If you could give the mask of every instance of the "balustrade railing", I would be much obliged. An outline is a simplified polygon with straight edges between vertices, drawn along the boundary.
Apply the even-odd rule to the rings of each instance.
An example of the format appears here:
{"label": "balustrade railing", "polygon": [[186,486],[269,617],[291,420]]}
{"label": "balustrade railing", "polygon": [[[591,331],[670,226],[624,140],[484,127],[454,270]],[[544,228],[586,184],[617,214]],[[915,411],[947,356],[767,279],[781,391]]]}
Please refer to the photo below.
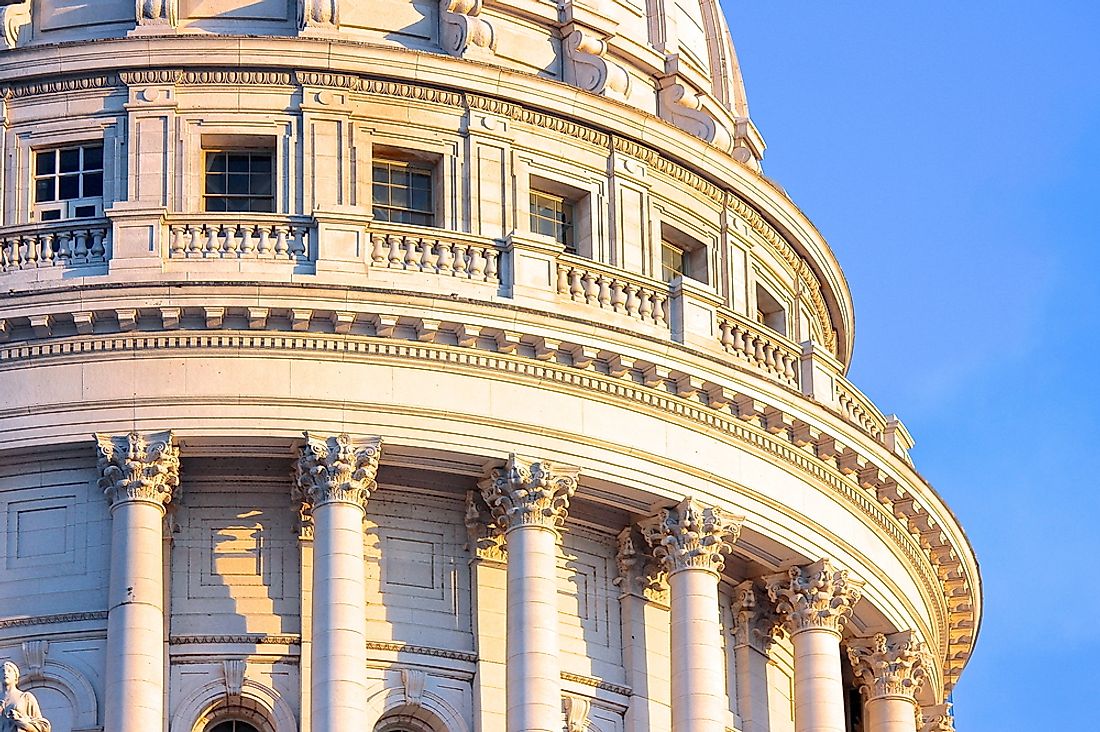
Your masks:
{"label": "balustrade railing", "polygon": [[557,292],[571,300],[625,315],[636,320],[661,327],[669,327],[669,289],[667,284],[626,274],[591,260],[566,255],[559,258],[557,266]]}
{"label": "balustrade railing", "polygon": [[207,213],[192,221],[173,221],[168,224],[168,245],[169,259],[246,259],[309,260],[313,254],[313,228],[309,222],[262,214],[241,215],[237,214],[227,215]]}
{"label": "balustrade railing", "polygon": [[0,272],[5,272],[35,268],[77,266],[105,262],[108,253],[110,227],[102,220],[78,222],[43,223],[0,230]]}
{"label": "balustrade railing", "polygon": [[886,428],[886,419],[870,400],[843,377],[838,377],[835,382],[837,402],[843,415],[849,420],[873,438],[881,440]]}
{"label": "balustrade railing", "polygon": [[370,238],[371,246],[370,267],[427,273],[486,282],[500,282],[499,264],[500,258],[499,251],[493,242],[450,232],[427,233],[397,228],[379,228],[371,226]]}
{"label": "balustrade railing", "polygon": [[767,373],[781,382],[796,388],[799,384],[800,351],[794,344],[788,342],[777,334],[767,332],[763,329],[750,324],[739,316],[732,313],[719,313],[720,341],[725,350],[739,360]]}

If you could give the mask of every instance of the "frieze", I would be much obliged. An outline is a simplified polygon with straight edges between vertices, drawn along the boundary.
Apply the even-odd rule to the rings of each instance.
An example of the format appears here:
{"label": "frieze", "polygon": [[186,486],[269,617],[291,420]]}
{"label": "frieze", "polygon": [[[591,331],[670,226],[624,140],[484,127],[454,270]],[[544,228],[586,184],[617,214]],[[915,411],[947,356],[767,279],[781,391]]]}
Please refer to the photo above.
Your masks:
{"label": "frieze", "polygon": [[367,640],[366,645],[367,650],[401,653],[407,653],[454,660],[470,663],[475,663],[479,660],[477,654],[433,647],[414,645],[397,642],[375,641]]}
{"label": "frieze", "polygon": [[633,692],[631,687],[616,684],[594,677],[586,676],[565,671],[562,671],[560,675],[563,680],[606,691],[626,697],[632,696]]}
{"label": "frieze", "polygon": [[112,88],[117,86],[117,79],[112,75],[98,75],[85,77],[69,77],[45,81],[40,81],[11,85],[3,87],[3,98],[8,99],[14,99],[51,94],[65,94],[82,91],[88,91]]}
{"label": "frieze", "polygon": [[108,616],[108,611],[92,611],[88,612],[80,612],[6,619],[0,620],[0,630],[20,627],[93,621],[105,621]]}
{"label": "frieze", "polygon": [[[957,595],[958,577],[940,580],[935,571],[947,565],[935,563],[910,531],[902,528],[888,504],[858,485],[856,476],[843,477],[834,465],[814,452],[813,446],[796,446],[789,430],[774,435],[743,420],[728,406],[719,411],[700,401],[673,396],[659,384],[649,388],[635,382],[632,371],[617,377],[513,355],[478,350],[487,346],[479,340],[472,348],[450,348],[443,346],[386,339],[313,333],[309,334],[176,331],[170,334],[150,332],[26,341],[0,347],[0,368],[36,358],[81,359],[92,353],[116,353],[127,358],[141,350],[229,350],[252,349],[265,352],[302,351],[325,353],[338,358],[422,360],[480,370],[488,369],[596,393],[641,404],[701,424],[755,448],[798,469],[846,500],[891,538],[918,573],[924,592],[936,605],[937,633],[946,659],[964,655],[972,640],[972,631],[948,634],[947,614],[951,612],[951,627],[972,628],[973,617],[968,608],[948,610],[945,597]],[[114,320],[106,310],[98,320],[109,323]],[[959,566],[955,558],[950,566]]]}
{"label": "frieze", "polygon": [[186,85],[220,85],[243,86],[293,86],[294,78],[291,72],[261,70],[263,71],[234,69],[220,70],[204,70],[184,71],[179,78],[179,83]]}
{"label": "frieze", "polygon": [[222,644],[271,645],[300,645],[301,639],[300,635],[238,634],[234,635],[174,635],[169,637],[169,645],[199,645]]}

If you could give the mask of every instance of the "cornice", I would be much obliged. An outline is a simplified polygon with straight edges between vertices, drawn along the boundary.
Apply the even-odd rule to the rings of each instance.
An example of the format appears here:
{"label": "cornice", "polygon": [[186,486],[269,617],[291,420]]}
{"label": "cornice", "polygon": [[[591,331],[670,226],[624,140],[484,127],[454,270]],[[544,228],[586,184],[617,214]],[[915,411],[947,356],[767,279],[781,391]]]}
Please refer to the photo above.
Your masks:
{"label": "cornice", "polygon": [[[665,383],[640,384],[629,371],[618,376],[600,372],[593,361],[584,368],[495,351],[488,342],[477,341],[465,346],[451,346],[425,341],[405,341],[391,330],[388,336],[346,334],[224,330],[220,326],[204,330],[148,331],[34,339],[0,346],[0,370],[24,367],[30,362],[85,361],[91,355],[131,359],[139,353],[210,352],[276,354],[309,354],[310,358],[406,363],[416,361],[510,379],[523,378],[635,405],[737,442],[776,459],[827,490],[886,535],[915,572],[935,619],[936,633],[949,684],[956,678],[971,648],[976,620],[967,571],[961,566],[958,549],[944,552],[921,545],[936,537],[912,529],[924,509],[911,496],[894,503],[900,486],[853,443],[843,453],[836,450],[837,438],[824,431],[812,443],[803,441],[801,433],[792,429],[772,430],[763,410],[742,414],[737,404],[739,395],[732,388],[723,390],[723,400],[702,401],[699,396],[676,396]],[[369,329],[377,316],[359,311],[353,318]],[[104,329],[117,320],[106,316],[99,321]],[[441,323],[441,330],[462,325]],[[522,333],[512,333],[511,338],[523,339]]]}

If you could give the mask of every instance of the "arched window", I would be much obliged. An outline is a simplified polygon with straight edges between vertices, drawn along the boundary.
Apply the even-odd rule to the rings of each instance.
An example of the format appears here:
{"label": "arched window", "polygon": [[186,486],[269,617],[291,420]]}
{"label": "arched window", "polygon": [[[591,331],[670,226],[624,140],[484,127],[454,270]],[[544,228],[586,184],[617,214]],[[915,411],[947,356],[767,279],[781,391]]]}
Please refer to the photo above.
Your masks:
{"label": "arched window", "polygon": [[246,722],[235,720],[228,720],[220,722],[210,729],[209,732],[259,732],[254,726]]}
{"label": "arched window", "polygon": [[436,727],[425,721],[403,714],[389,715],[378,722],[374,732],[436,732]]}

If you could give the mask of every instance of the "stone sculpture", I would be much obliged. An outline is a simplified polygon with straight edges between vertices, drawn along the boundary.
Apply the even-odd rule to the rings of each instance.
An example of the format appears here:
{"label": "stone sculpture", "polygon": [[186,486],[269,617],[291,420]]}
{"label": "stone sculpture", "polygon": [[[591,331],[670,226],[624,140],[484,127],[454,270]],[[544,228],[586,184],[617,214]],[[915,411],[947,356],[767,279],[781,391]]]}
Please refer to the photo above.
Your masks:
{"label": "stone sculpture", "polygon": [[50,722],[43,718],[37,701],[32,693],[19,690],[17,686],[20,674],[18,667],[9,661],[3,664],[3,696],[0,700],[0,732],[50,732],[51,728]]}

